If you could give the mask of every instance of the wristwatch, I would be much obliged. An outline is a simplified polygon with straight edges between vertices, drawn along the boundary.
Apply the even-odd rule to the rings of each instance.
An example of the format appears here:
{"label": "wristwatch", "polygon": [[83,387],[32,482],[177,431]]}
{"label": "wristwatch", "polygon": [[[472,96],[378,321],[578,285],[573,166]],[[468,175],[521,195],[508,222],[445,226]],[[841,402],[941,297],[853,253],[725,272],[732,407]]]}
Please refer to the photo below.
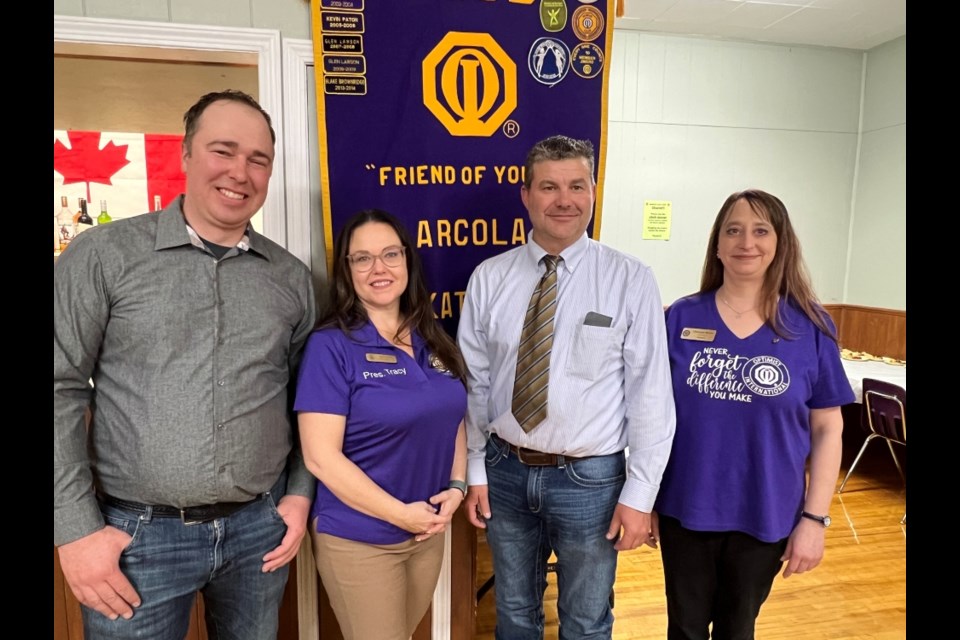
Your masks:
{"label": "wristwatch", "polygon": [[466,482],[459,480],[450,480],[448,487],[450,489],[456,489],[461,491],[464,497],[466,496],[468,489]]}
{"label": "wristwatch", "polygon": [[825,528],[830,526],[832,521],[829,515],[823,515],[823,516],[812,514],[805,511],[801,511],[801,516],[818,522]]}

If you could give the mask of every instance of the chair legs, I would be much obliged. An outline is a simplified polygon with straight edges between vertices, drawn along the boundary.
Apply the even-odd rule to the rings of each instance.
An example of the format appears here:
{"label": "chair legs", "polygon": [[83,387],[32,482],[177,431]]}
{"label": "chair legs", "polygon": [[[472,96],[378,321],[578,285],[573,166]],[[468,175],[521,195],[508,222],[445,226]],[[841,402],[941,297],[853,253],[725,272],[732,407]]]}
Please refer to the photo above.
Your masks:
{"label": "chair legs", "polygon": [[[871,432],[867,437],[844,478],[837,492],[838,494],[842,492],[846,483],[860,460],[867,447],[874,438],[883,438],[879,435]],[[884,438],[888,447],[898,472],[903,482],[906,482],[904,473],[893,448],[893,442]]]}
{"label": "chair legs", "polygon": [[900,524],[905,524],[906,522],[906,512],[903,516],[903,517],[900,522]]}
{"label": "chair legs", "polygon": [[[837,494],[842,493],[844,487],[870,442],[876,437],[879,437],[875,434],[869,434],[867,437],[853,462],[850,467],[839,488]],[[899,469],[899,462],[898,467]]]}
{"label": "chair legs", "polygon": [[888,439],[886,442],[899,474],[903,482],[905,483],[905,477],[898,459],[896,455],[893,447],[893,443]]}

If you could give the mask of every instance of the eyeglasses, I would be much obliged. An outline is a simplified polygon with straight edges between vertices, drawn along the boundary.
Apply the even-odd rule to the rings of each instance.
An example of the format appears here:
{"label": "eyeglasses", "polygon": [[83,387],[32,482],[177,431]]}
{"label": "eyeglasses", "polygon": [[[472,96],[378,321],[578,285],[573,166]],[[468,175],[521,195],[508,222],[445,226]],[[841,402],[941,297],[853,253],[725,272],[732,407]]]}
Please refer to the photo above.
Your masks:
{"label": "eyeglasses", "polygon": [[405,247],[388,247],[382,251],[379,255],[373,255],[367,252],[357,252],[346,256],[347,261],[356,272],[366,272],[372,269],[378,257],[386,267],[398,267],[404,263],[405,251]]}

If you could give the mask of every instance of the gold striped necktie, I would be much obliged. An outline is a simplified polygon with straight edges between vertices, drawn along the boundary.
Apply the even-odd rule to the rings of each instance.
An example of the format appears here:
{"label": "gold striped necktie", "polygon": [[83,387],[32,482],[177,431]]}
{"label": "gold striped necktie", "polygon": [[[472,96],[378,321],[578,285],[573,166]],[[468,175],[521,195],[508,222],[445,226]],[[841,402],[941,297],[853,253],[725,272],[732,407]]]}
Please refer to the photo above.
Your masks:
{"label": "gold striped necktie", "polygon": [[524,430],[529,433],[547,417],[548,379],[550,357],[552,348],[557,289],[557,267],[562,259],[558,256],[547,255],[542,258],[546,268],[545,272],[532,296],[525,315],[518,351],[518,357],[512,405],[512,413]]}

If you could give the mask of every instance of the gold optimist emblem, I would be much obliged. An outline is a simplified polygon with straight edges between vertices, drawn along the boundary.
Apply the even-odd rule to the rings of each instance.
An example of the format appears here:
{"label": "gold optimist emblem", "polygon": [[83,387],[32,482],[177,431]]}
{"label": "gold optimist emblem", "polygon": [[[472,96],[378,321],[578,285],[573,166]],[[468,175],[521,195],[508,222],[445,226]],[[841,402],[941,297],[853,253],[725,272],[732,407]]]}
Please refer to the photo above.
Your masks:
{"label": "gold optimist emblem", "polygon": [[453,136],[489,137],[495,133],[517,106],[517,79],[516,64],[489,33],[449,32],[422,61],[423,104],[447,130]]}
{"label": "gold optimist emblem", "polygon": [[599,9],[589,5],[579,7],[573,12],[572,21],[572,27],[575,34],[581,41],[589,42],[594,40],[602,33],[604,26],[604,19],[602,14]]}

